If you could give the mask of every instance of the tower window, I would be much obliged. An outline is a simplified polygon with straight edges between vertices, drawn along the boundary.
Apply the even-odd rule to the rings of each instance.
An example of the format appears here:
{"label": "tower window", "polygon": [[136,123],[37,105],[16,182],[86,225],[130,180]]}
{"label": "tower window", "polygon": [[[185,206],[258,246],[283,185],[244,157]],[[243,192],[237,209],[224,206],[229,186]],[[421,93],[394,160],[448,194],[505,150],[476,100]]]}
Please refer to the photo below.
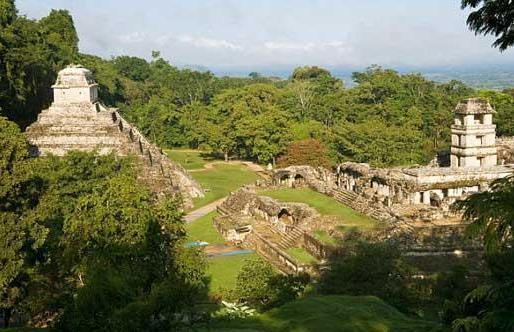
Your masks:
{"label": "tower window", "polygon": [[477,124],[484,124],[484,115],[482,114],[475,114],[474,117],[474,123]]}

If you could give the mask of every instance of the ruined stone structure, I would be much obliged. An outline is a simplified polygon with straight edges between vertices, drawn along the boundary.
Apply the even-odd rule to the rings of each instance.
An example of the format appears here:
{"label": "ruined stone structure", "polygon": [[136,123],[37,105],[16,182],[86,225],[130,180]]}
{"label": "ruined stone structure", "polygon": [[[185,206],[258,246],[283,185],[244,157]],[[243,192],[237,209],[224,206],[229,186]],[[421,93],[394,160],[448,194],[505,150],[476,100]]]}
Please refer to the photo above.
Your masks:
{"label": "ruined stone structure", "polygon": [[514,164],[514,137],[503,137],[497,139],[497,144],[498,160],[500,165]]}
{"label": "ruined stone structure", "polygon": [[477,98],[472,98],[459,103],[455,110],[455,116],[454,123],[451,128],[452,132],[451,141],[452,145],[451,150],[451,167],[455,168],[466,167],[489,167],[497,165],[496,135],[496,127],[493,123],[493,114],[495,112],[487,101]]}
{"label": "ruined stone structure", "polygon": [[219,232],[224,236],[226,240],[255,250],[277,266],[281,270],[286,273],[294,273],[308,270],[310,266],[298,262],[286,252],[289,248],[303,247],[305,234],[313,227],[322,223],[323,217],[314,209],[303,203],[291,203],[281,202],[265,196],[258,195],[253,189],[243,188],[231,194],[218,208],[219,216],[215,218],[214,223]]}
{"label": "ruined stone structure", "polygon": [[400,215],[411,217],[416,210],[426,219],[431,220],[444,218],[449,216],[449,207],[454,201],[472,193],[486,190],[492,181],[514,174],[514,165],[497,165],[497,151],[495,133],[495,126],[492,122],[494,110],[487,102],[480,99],[468,99],[457,106],[455,112],[455,121],[452,130],[451,167],[423,167],[380,169],[373,168],[366,164],[346,163],[340,165],[337,170],[337,185],[342,189],[360,194],[394,209]]}
{"label": "ruined stone structure", "polygon": [[96,151],[100,154],[114,153],[121,156],[135,155],[141,166],[140,177],[157,193],[181,194],[185,206],[192,206],[192,197],[203,197],[203,191],[199,184],[179,165],[173,162],[156,146],[152,144],[134,127],[124,120],[117,109],[105,107],[98,98],[98,87],[90,71],[80,66],[70,66],[59,72],[54,88],[54,101],[48,110],[44,110],[39,114],[37,122],[28,127],[26,133],[31,145],[31,153],[36,156],[51,154],[61,156],[72,150],[89,151]]}
{"label": "ruined stone structure", "polygon": [[[396,168],[381,169],[365,164],[349,162],[339,165],[335,173],[323,169],[304,166],[294,166],[274,171],[271,186],[285,186],[294,188],[307,186],[317,191],[328,195],[362,213],[382,222],[385,227],[381,232],[368,235],[376,239],[396,241],[403,249],[406,254],[422,257],[433,255],[442,256],[450,254],[472,253],[481,244],[468,240],[464,233],[465,225],[461,221],[450,209],[452,203],[472,193],[487,190],[491,182],[514,174],[514,164],[510,164],[514,150],[514,139],[501,139],[496,142],[493,120],[494,109],[485,101],[480,99],[469,99],[459,103],[455,111],[455,120],[452,131],[451,167],[440,167],[436,164],[424,167]],[[330,250],[306,232],[304,245],[314,256],[324,258]],[[499,159],[497,150],[501,153]]]}

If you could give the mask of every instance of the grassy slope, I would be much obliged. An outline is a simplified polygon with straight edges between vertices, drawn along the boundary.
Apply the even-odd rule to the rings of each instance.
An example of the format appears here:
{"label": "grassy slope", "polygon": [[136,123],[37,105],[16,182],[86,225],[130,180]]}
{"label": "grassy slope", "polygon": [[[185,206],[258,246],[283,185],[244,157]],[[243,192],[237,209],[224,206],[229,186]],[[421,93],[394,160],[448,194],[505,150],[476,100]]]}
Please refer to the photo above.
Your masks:
{"label": "grassy slope", "polygon": [[297,260],[297,262],[305,264],[309,264],[317,262],[317,259],[311,255],[303,248],[291,248],[286,251],[289,255]]}
{"label": "grassy slope", "polygon": [[404,332],[421,331],[426,332],[435,331],[436,327],[435,323],[410,318],[406,316],[377,298],[369,296],[363,297],[337,296],[319,296],[304,299],[290,303],[259,316],[256,319],[218,323],[213,330],[218,331],[262,331],[321,332],[333,331],[344,332]]}
{"label": "grassy slope", "polygon": [[325,231],[321,230],[317,230],[319,231],[315,231],[313,235],[314,235],[315,238],[325,244],[330,245],[337,245],[337,241],[332,237]]}
{"label": "grassy slope", "polygon": [[283,188],[283,189],[263,191],[261,194],[286,202],[295,202],[306,203],[314,208],[323,215],[340,217],[341,224],[350,227],[356,227],[360,229],[370,229],[376,226],[376,221],[364,215],[363,215],[327,196],[306,188],[300,189]]}
{"label": "grassy slope", "polygon": [[186,225],[187,237],[188,242],[199,241],[203,241],[207,242],[211,244],[223,244],[225,241],[221,235],[218,232],[213,225],[212,220],[216,215],[217,217],[217,212],[212,212],[208,214],[193,222]]}
{"label": "grassy slope", "polygon": [[258,175],[243,165],[230,165],[218,164],[212,169],[200,172],[195,172],[190,174],[202,185],[203,188],[208,190],[203,198],[194,199],[195,209],[226,196],[231,192],[237,189],[243,185],[253,183],[258,179]]}
{"label": "grassy slope", "polygon": [[248,259],[255,258],[256,254],[247,254],[244,255],[216,257],[208,260],[209,264],[207,275],[210,279],[209,289],[211,293],[219,293],[219,289],[232,289],[235,285],[236,278],[245,260]]}

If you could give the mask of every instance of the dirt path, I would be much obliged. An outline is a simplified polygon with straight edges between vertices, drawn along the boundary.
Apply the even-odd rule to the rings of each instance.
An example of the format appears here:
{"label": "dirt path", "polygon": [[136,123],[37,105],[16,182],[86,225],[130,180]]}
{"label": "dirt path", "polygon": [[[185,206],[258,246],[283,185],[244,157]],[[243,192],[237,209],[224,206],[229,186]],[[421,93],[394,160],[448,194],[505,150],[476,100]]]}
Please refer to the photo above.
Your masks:
{"label": "dirt path", "polygon": [[[189,170],[187,172],[199,172],[208,170],[214,168],[215,165],[220,164],[244,165],[261,177],[266,178],[266,173],[265,169],[261,166],[252,162],[246,161],[232,161],[228,162],[220,161],[216,161],[205,164],[203,169]],[[216,210],[217,206],[224,202],[226,197],[222,198],[197,209],[188,213],[184,218],[186,223],[190,223]]]}
{"label": "dirt path", "polygon": [[187,222],[185,223],[190,223],[212,212],[216,210],[217,206],[224,202],[224,200],[227,198],[225,197],[222,198],[206,205],[188,213],[183,219]]}
{"label": "dirt path", "polygon": [[197,169],[192,169],[187,171],[190,172],[202,172],[208,170],[213,169],[215,165],[223,164],[224,165],[244,165],[248,167],[250,169],[258,173],[263,172],[265,172],[265,169],[261,166],[252,162],[248,161],[231,161],[227,162],[223,161],[216,161],[212,162],[209,162],[205,164],[204,164],[203,168]]}

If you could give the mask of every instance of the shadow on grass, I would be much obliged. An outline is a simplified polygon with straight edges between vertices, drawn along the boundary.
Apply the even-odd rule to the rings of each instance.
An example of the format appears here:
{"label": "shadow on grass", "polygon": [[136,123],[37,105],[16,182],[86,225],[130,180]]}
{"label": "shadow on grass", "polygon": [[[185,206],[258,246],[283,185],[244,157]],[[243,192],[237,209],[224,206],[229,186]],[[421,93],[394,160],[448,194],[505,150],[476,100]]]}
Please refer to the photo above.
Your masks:
{"label": "shadow on grass", "polygon": [[362,296],[358,297],[330,295],[312,297],[292,302],[255,317],[236,320],[214,322],[204,331],[307,331],[317,332],[321,331],[360,332],[380,332],[443,331],[434,323],[408,317],[376,297],[370,296]]}

